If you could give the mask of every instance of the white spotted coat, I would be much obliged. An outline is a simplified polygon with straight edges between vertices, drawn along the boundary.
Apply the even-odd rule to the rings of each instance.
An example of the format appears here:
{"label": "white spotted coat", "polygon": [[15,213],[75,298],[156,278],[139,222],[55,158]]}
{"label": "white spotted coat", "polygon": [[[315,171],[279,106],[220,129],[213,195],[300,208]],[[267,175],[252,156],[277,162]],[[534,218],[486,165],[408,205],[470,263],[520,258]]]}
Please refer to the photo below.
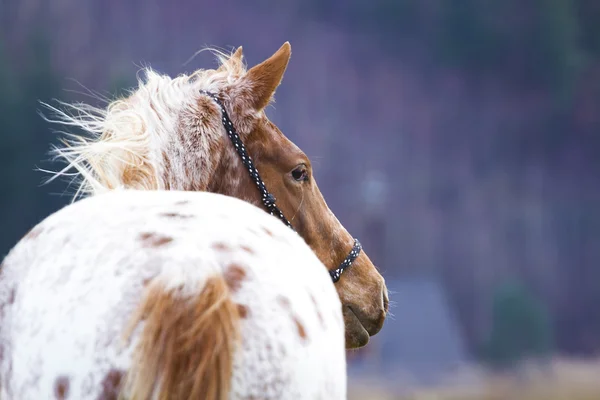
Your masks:
{"label": "white spotted coat", "polygon": [[247,308],[247,316],[242,319],[241,344],[235,355],[230,399],[346,399],[346,365],[341,304],[328,272],[301,237],[264,211],[239,199],[203,192],[115,190],[73,203],[46,218],[18,243],[5,259],[0,271],[0,398],[26,400],[63,398],[80,400],[106,398],[105,379],[113,371],[128,371],[136,334],[128,345],[123,345],[122,334],[132,313],[141,300],[145,281],[154,278],[162,280],[166,287],[174,287],[193,295],[208,277],[223,273],[234,263],[246,271],[240,289],[231,293],[235,302]]}

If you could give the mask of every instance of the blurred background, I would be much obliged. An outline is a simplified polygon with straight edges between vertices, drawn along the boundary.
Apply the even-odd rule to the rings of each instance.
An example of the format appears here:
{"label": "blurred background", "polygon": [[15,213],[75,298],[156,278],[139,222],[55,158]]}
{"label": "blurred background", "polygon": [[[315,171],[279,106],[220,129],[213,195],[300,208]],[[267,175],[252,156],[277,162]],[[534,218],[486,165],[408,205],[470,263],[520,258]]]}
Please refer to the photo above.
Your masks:
{"label": "blurred background", "polygon": [[[135,84],[139,68],[148,65],[170,75],[217,66],[207,51],[188,61],[201,47],[216,46],[228,51],[242,44],[249,66],[268,58],[286,40],[292,43],[292,60],[268,116],[314,160],[316,177],[328,203],[346,227],[358,237],[389,283],[393,316],[365,349],[349,353],[350,398],[405,398],[429,391],[437,398],[521,398],[532,381],[537,388],[554,388],[540,398],[576,398],[572,387],[599,386],[600,368],[595,358],[600,348],[600,69],[600,2],[596,0],[302,0],[209,0],[199,1],[129,0],[0,0],[0,257],[4,255],[32,226],[68,202],[73,191],[64,181],[41,186],[48,176],[34,168],[60,169],[48,161],[48,150],[58,137],[37,113],[40,100],[97,101],[83,94],[88,89],[113,98]],[[551,386],[565,381],[565,393]],[[584,398],[600,399],[600,387],[596,393]]]}

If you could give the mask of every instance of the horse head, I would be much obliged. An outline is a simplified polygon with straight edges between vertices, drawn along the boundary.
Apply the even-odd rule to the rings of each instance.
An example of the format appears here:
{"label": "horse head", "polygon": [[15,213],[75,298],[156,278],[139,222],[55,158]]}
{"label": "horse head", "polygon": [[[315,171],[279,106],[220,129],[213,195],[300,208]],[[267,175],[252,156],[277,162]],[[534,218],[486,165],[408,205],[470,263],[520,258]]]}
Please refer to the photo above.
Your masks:
{"label": "horse head", "polygon": [[[80,136],[63,148],[57,148],[55,153],[67,159],[69,164],[65,170],[74,167],[82,178],[81,190],[93,194],[121,187],[152,190],[185,190],[208,191],[236,197],[261,207],[270,204],[264,200],[267,187],[280,214],[289,217],[289,223],[307,243],[330,271],[336,270],[350,252],[356,253],[350,267],[346,268],[335,284],[342,303],[346,332],[346,348],[363,347],[382,327],[387,313],[388,295],[384,280],[365,252],[354,251],[355,241],[329,208],[317,184],[310,159],[269,120],[265,112],[282,80],[291,56],[291,45],[287,43],[266,60],[248,70],[245,66],[241,46],[230,56],[220,54],[221,65],[216,69],[199,70],[191,74],[171,78],[146,69],[146,79],[126,98],[114,101],[105,109],[76,105],[68,105],[75,113],[58,110],[59,121],[82,128],[92,135],[90,140]],[[237,143],[232,137],[229,126],[234,129]]]}

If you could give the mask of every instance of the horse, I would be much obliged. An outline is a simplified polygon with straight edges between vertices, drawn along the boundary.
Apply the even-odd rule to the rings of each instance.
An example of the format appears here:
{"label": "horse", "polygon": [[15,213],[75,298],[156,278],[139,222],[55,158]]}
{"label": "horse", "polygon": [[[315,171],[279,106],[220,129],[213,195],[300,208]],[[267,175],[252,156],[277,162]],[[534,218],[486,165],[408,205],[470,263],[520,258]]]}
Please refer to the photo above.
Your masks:
{"label": "horse", "polygon": [[69,204],[35,226],[7,255],[0,268],[0,399],[195,399],[346,399],[345,338],[341,301],[323,263],[301,237],[262,210],[238,198],[207,192],[179,191],[144,191],[130,189],[110,191]]}
{"label": "horse", "polygon": [[382,328],[388,309],[388,294],[384,279],[360,246],[360,242],[352,237],[329,208],[317,185],[309,158],[268,119],[265,112],[282,80],[291,56],[291,46],[287,41],[269,58],[249,69],[245,65],[242,46],[230,54],[214,50],[220,65],[215,69],[200,69],[188,75],[182,74],[174,78],[160,74],[149,67],[143,69],[137,88],[131,90],[127,96],[110,102],[105,109],[82,103],[72,104],[61,102],[56,106],[45,104],[55,117],[44,117],[67,128],[74,127],[83,133],[67,132],[62,146],[53,148],[53,156],[66,162],[65,168],[55,173],[49,180],[72,173],[80,182],[74,199],[120,189],[153,190],[204,191],[236,197],[262,208],[279,219],[299,234],[329,270],[342,303],[345,327],[345,348],[361,348]]}

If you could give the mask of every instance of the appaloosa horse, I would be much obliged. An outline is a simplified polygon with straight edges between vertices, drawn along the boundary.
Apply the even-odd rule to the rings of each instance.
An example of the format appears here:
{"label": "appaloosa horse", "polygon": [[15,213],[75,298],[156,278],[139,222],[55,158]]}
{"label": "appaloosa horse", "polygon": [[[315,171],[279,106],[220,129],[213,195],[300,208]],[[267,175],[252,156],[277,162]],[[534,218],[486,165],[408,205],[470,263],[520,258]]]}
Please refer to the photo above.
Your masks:
{"label": "appaloosa horse", "polygon": [[[68,160],[68,166],[58,176],[74,167],[82,180],[79,193],[92,195],[116,189],[206,191],[236,197],[264,208],[298,232],[330,271],[341,300],[346,330],[345,341],[347,348],[363,347],[381,328],[387,313],[388,301],[387,290],[383,279],[358,243],[344,228],[328,207],[314,179],[310,161],[266,116],[264,110],[271,100],[285,72],[291,53],[291,46],[286,42],[274,55],[246,72],[241,47],[230,57],[220,56],[221,66],[215,70],[198,70],[192,74],[169,78],[146,68],[146,80],[126,98],[112,102],[106,109],[99,109],[85,104],[63,105],[63,111],[53,108],[59,115],[54,121],[82,129],[87,136],[74,136],[64,148],[56,149],[57,155]],[[284,215],[291,217],[289,222]]]}
{"label": "appaloosa horse", "polygon": [[346,398],[344,326],[340,301],[330,277],[321,261],[299,235],[255,206],[235,198],[207,192],[117,190],[80,200],[49,216],[29,232],[7,255],[0,270],[0,396],[3,400],[192,399],[222,400],[227,399],[326,399],[341,400]]}

